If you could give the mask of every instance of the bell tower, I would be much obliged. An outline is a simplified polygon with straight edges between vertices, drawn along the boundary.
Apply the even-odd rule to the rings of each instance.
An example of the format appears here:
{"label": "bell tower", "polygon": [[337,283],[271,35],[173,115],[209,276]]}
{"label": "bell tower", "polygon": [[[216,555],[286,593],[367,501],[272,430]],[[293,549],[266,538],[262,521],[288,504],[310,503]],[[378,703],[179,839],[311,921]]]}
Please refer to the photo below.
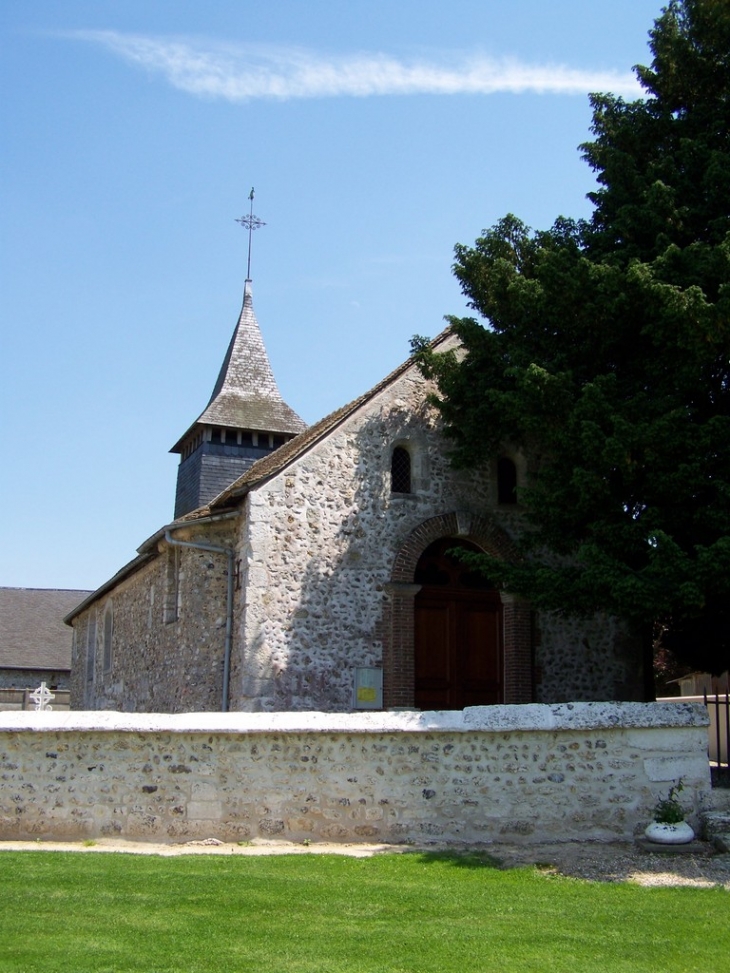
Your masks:
{"label": "bell tower", "polygon": [[276,383],[253,307],[250,267],[252,230],[264,225],[252,212],[253,188],[250,195],[251,213],[238,221],[249,230],[248,262],[242,308],[208,406],[169,451],[180,454],[174,516],[179,517],[208,503],[239,477],[258,459],[268,454],[306,428],[306,423],[284,402]]}

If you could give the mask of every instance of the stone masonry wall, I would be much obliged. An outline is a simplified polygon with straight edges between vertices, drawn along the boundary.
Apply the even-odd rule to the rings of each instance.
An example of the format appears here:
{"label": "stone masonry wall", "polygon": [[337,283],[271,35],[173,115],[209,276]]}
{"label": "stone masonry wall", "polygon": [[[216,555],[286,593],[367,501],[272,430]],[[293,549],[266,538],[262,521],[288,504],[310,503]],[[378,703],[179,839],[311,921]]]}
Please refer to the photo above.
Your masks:
{"label": "stone masonry wall", "polygon": [[540,613],[537,617],[537,631],[535,659],[539,680],[536,686],[536,701],[556,703],[572,700],[599,701],[608,698],[622,700],[640,699],[643,689],[642,655],[641,646],[629,637],[623,625],[615,618],[600,616],[591,621],[578,617],[563,617],[550,613]]}
{"label": "stone masonry wall", "polygon": [[[448,517],[463,524],[462,536],[470,536],[470,524],[491,520],[508,535],[518,513],[514,506],[497,504],[496,477],[452,469],[437,412],[426,402],[427,384],[415,366],[402,374],[285,470],[248,494],[240,541],[245,596],[231,681],[232,707],[247,711],[303,709],[350,711],[352,704],[353,669],[357,666],[382,667],[393,620],[390,585],[399,551],[418,527],[433,518]],[[538,663],[544,678],[538,699],[640,699],[641,681],[634,678],[629,659],[615,654],[615,630],[603,621],[575,624],[550,616],[541,627]],[[405,447],[411,456],[412,486],[410,495],[390,492],[390,459],[395,446]],[[516,456],[523,475],[525,464]]]}
{"label": "stone masonry wall", "polygon": [[51,669],[18,668],[16,669],[0,669],[0,689],[22,689],[33,690],[37,688],[44,680],[49,688],[69,689],[70,673],[68,669],[50,670]]}
{"label": "stone masonry wall", "polygon": [[[227,557],[217,553],[169,546],[163,541],[152,561],[124,580],[75,619],[74,659],[72,664],[71,709],[108,709],[143,712],[221,711],[222,703],[226,615]],[[201,540],[222,548],[233,544],[231,521],[199,527],[195,525],[173,533],[176,540]],[[109,607],[113,613],[111,667],[107,670],[104,663],[105,613]],[[95,635],[93,678],[88,679],[86,663],[90,621]]]}
{"label": "stone masonry wall", "polygon": [[214,837],[226,841],[270,836],[292,840],[493,842],[627,839],[643,829],[657,800],[680,775],[685,785],[682,797],[691,822],[706,802],[710,788],[705,708],[696,704],[582,704],[476,707],[460,713],[390,714],[207,714],[172,716],[102,713],[0,713],[0,839],[91,838],[104,836],[173,841]]}
{"label": "stone masonry wall", "polygon": [[[191,523],[173,535],[180,540],[199,540],[234,549],[237,564],[230,685],[230,709],[245,711],[317,710],[343,713],[352,710],[354,667],[383,667],[385,706],[411,706],[413,693],[413,573],[417,559],[412,545],[435,524],[448,525],[439,536],[462,536],[480,544],[485,536],[503,535],[508,543],[520,510],[514,505],[498,505],[495,470],[481,474],[451,469],[437,413],[427,402],[428,385],[414,366],[388,384],[302,456],[243,498],[240,520]],[[74,620],[71,708],[173,713],[222,709],[227,575],[226,556],[171,546],[161,539],[151,559],[104,592]],[[551,616],[530,617],[529,605],[520,609],[521,644],[513,621],[516,611],[513,602],[505,613],[505,698],[512,702],[641,698],[641,674],[611,621],[573,622]],[[392,450],[399,445],[411,455],[411,493],[391,493],[390,474]],[[405,550],[413,554],[411,577],[395,576]],[[112,618],[112,656],[105,652],[105,617]],[[90,641],[94,648],[93,671],[85,667]],[[524,460],[515,456],[520,475],[525,476]],[[539,677],[533,690],[533,664]]]}
{"label": "stone masonry wall", "polygon": [[[270,482],[250,493],[243,542],[244,583],[248,593],[244,621],[245,667],[252,682],[232,683],[234,698],[240,699],[240,708],[348,710],[351,706],[353,666],[383,666],[383,619],[387,585],[399,547],[424,519],[458,508],[474,509],[483,505],[484,484],[473,475],[454,473],[447,464],[434,410],[425,404],[424,381],[413,368]],[[390,456],[395,445],[405,445],[412,456],[412,494],[390,493]]]}

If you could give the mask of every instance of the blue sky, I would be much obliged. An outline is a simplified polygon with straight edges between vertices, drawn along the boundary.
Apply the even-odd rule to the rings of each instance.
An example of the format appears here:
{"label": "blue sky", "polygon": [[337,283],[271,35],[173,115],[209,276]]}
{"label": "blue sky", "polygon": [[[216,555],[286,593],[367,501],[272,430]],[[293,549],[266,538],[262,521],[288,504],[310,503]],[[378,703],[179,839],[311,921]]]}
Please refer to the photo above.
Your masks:
{"label": "blue sky", "polygon": [[412,334],[438,334],[446,314],[464,314],[464,301],[450,271],[454,243],[469,243],[509,211],[541,229],[560,215],[587,216],[593,178],[576,147],[590,136],[589,90],[610,90],[633,98],[638,92],[630,67],[650,61],[646,36],[662,5],[654,0],[451,0],[320,0],[63,0],[5,0],[0,7],[2,113],[0,284],[3,310],[0,390],[5,444],[0,472],[0,586],[96,588],[131,558],[142,541],[172,518],[177,458],[168,452],[208,400],[239,310],[246,264],[246,233],[233,221],[247,212],[250,187],[256,187],[254,211],[267,225],[254,235],[252,270],[254,304],[279,385],[286,401],[310,423],[365,391],[407,357]]}

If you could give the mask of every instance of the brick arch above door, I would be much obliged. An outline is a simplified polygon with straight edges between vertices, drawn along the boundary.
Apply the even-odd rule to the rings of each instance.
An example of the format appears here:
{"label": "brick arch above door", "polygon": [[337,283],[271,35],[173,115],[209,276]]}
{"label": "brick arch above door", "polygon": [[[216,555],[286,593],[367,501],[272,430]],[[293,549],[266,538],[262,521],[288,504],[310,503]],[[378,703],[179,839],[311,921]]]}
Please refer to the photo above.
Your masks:
{"label": "brick arch above door", "polygon": [[460,512],[454,512],[427,519],[411,532],[396,555],[391,576],[391,583],[412,583],[417,563],[422,554],[431,543],[444,537],[452,537],[470,540],[487,553],[508,561],[517,561],[519,556],[513,542],[505,530],[494,521],[483,515],[476,515]]}
{"label": "brick arch above door", "polygon": [[[414,601],[420,586],[414,583],[415,570],[419,559],[429,545],[445,536],[470,540],[489,554],[511,561],[517,560],[519,556],[512,540],[500,525],[487,516],[456,511],[426,520],[411,532],[401,546],[394,559],[390,583],[387,587],[388,599],[385,605],[383,658],[384,674],[384,704],[386,708],[410,707],[414,706]],[[504,627],[504,703],[527,703],[533,700],[533,662],[532,612],[529,601],[502,591]]]}

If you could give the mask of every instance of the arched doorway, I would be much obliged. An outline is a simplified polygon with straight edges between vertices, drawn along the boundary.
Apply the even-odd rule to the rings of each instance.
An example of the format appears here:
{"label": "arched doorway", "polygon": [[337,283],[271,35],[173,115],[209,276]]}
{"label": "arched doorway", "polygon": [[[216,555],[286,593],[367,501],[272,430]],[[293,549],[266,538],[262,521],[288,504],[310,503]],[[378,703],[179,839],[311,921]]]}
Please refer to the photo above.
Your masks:
{"label": "arched doorway", "polygon": [[480,549],[468,541],[450,538],[442,538],[429,545],[417,561],[414,582],[421,586],[415,598],[414,630],[415,706],[422,709],[461,709],[468,706],[503,702],[502,655],[502,604],[499,593],[488,581],[447,552],[459,549],[476,552]]}

